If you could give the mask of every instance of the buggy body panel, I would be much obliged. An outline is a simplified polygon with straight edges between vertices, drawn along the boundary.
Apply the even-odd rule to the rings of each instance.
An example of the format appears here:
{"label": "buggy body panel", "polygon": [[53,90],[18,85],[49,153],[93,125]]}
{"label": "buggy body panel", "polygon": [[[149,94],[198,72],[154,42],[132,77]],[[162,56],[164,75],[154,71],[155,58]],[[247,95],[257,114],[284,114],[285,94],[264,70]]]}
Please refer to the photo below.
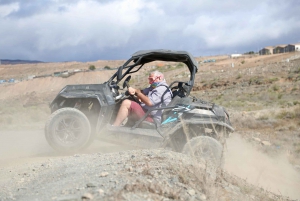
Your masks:
{"label": "buggy body panel", "polygon": [[[88,117],[90,121],[93,121],[92,127],[95,132],[100,132],[101,128],[108,123],[113,112],[115,107],[115,100],[114,95],[111,89],[106,82],[103,84],[97,84],[75,85],[68,85],[63,88],[56,97],[50,104],[51,111],[52,113],[58,109],[66,107],[73,107],[83,111]],[[82,103],[86,103],[85,107],[79,106],[81,107],[75,105],[79,103],[78,102]]]}

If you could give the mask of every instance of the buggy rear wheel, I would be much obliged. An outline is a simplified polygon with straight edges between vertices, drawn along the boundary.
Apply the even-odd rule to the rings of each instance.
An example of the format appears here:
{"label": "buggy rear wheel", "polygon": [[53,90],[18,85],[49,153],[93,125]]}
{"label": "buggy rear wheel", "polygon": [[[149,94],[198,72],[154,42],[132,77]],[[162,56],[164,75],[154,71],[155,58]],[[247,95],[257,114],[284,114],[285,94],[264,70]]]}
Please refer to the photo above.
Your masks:
{"label": "buggy rear wheel", "polygon": [[183,148],[182,153],[190,155],[197,158],[201,160],[205,163],[213,166],[216,168],[222,168],[224,163],[223,156],[223,148],[220,142],[213,138],[208,136],[199,136],[193,138],[185,144]]}
{"label": "buggy rear wheel", "polygon": [[72,152],[77,151],[84,148],[91,143],[93,139],[91,133],[91,128],[90,123],[88,119],[85,114],[78,110],[73,108],[63,108],[54,112],[49,118],[45,126],[45,136],[47,141],[51,147],[58,151],[63,152]]}

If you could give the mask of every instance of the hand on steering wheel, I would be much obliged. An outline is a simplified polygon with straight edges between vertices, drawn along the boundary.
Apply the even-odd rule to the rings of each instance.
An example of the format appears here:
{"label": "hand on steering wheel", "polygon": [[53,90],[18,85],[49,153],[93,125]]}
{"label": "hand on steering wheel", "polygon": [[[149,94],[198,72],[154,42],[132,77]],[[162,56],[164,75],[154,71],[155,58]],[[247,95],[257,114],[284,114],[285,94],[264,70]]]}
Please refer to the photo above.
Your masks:
{"label": "hand on steering wheel", "polygon": [[128,94],[126,94],[131,96],[131,97],[134,101],[139,103],[140,102],[136,96],[135,97],[136,90],[137,89],[135,89],[131,87],[130,88],[129,82],[131,78],[131,76],[128,76],[125,80],[123,84],[123,88],[127,87],[127,90]]}
{"label": "hand on steering wheel", "polygon": [[131,95],[135,95],[136,91],[134,88],[130,87],[128,87],[128,93]]}

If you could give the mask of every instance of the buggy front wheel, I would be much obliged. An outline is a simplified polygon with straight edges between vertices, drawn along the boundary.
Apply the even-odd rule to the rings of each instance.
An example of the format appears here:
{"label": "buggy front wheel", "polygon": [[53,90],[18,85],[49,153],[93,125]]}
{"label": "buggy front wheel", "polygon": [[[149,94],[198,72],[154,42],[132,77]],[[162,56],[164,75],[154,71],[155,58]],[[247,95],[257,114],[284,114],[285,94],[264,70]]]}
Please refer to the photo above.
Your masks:
{"label": "buggy front wheel", "polygon": [[193,138],[185,144],[183,148],[182,153],[187,154],[193,157],[195,157],[203,161],[207,164],[213,165],[216,168],[223,167],[224,162],[223,155],[223,147],[220,142],[213,138],[208,136],[199,136]]}
{"label": "buggy front wheel", "polygon": [[45,136],[47,141],[51,147],[60,152],[72,152],[77,151],[86,147],[90,143],[92,139],[90,122],[84,113],[83,113],[77,109],[73,108],[63,108],[54,112],[49,118],[45,126]]}

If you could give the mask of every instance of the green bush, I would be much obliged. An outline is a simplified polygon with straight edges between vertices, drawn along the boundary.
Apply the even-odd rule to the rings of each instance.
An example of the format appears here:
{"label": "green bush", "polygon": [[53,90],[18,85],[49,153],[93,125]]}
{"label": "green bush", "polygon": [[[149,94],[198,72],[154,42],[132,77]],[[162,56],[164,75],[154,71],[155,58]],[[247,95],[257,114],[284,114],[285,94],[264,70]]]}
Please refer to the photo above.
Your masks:
{"label": "green bush", "polygon": [[293,80],[294,76],[291,74],[289,74],[287,78],[289,80]]}
{"label": "green bush", "polygon": [[[299,120],[300,120],[300,106],[299,106],[294,110],[295,116],[295,118]],[[300,122],[299,123],[300,125]]]}
{"label": "green bush", "polygon": [[282,111],[278,114],[277,113],[276,118],[281,119],[292,119],[296,118],[296,114],[293,112],[284,110]]}
{"label": "green bush", "polygon": [[266,115],[262,115],[258,117],[257,120],[268,120],[270,118]]}
{"label": "green bush", "polygon": [[182,63],[178,63],[176,66],[176,68],[180,68],[184,67],[184,64]]}
{"label": "green bush", "polygon": [[111,67],[109,66],[105,66],[104,69],[109,70],[111,70]]}
{"label": "green bush", "polygon": [[89,70],[95,70],[96,69],[94,65],[90,65],[89,68]]}
{"label": "green bush", "polygon": [[275,82],[279,80],[280,79],[276,77],[274,78],[270,78],[267,80],[270,84],[271,83]]}
{"label": "green bush", "polygon": [[249,80],[249,84],[259,84],[257,85],[263,84],[263,81],[261,77],[255,76],[257,77],[253,77]]}
{"label": "green bush", "polygon": [[272,88],[274,92],[275,91],[278,91],[279,90],[279,86],[275,85],[274,84]]}
{"label": "green bush", "polygon": [[240,73],[236,78],[236,79],[240,79],[242,76]]}
{"label": "green bush", "polygon": [[221,94],[217,96],[216,99],[217,100],[221,99],[223,95]]}

